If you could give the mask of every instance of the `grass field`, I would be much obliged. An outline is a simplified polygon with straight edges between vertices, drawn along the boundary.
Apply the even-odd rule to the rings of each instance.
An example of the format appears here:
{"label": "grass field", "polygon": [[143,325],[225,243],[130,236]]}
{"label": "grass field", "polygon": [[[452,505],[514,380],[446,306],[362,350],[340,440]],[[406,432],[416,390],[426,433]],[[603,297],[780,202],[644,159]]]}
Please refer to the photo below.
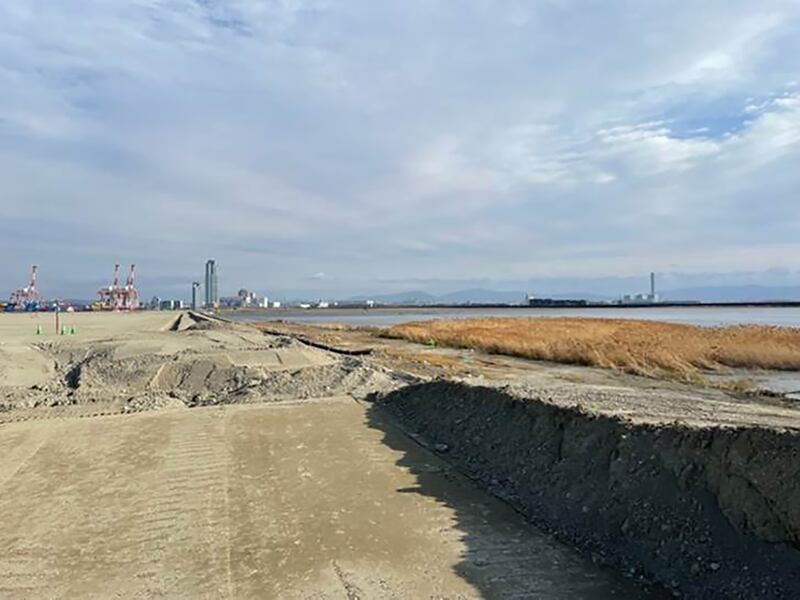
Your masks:
{"label": "grass field", "polygon": [[388,328],[383,335],[429,344],[472,349],[532,359],[616,369],[642,375],[669,375],[689,378],[704,370],[717,371],[732,367],[761,369],[800,370],[800,329],[760,326],[745,326],[706,328],[670,323],[614,319],[560,318],[552,319],[488,318],[481,319],[446,320],[407,323]]}

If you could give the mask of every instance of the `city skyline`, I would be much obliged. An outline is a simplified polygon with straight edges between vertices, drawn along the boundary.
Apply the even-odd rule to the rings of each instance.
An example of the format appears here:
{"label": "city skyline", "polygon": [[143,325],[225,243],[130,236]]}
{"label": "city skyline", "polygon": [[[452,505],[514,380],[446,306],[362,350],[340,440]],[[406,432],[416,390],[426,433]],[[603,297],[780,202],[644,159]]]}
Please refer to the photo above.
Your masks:
{"label": "city skyline", "polygon": [[[349,280],[340,290],[321,287],[282,289],[264,282],[245,283],[233,280],[224,268],[221,288],[219,281],[218,261],[211,259],[205,261],[203,277],[183,276],[177,281],[148,278],[146,270],[138,279],[143,298],[178,299],[190,302],[194,279],[200,282],[199,305],[208,305],[207,264],[212,261],[216,300],[235,298],[241,289],[251,290],[258,298],[268,297],[280,301],[322,300],[343,301],[358,299],[398,299],[402,298],[462,302],[468,301],[523,302],[527,293],[535,297],[557,296],[602,300],[618,299],[624,296],[645,293],[650,287],[650,272],[625,277],[572,278],[568,277],[534,278],[515,280],[485,279],[443,280],[384,280],[378,283]],[[694,274],[667,272],[658,273],[658,292],[673,300],[739,301],[800,300],[800,273],[786,270],[772,270],[764,272],[745,272],[721,274],[708,273]],[[96,287],[108,285],[108,279],[53,280],[46,267],[37,282],[37,289],[48,299],[66,299],[89,302],[96,299]],[[58,289],[74,290],[66,294]]]}

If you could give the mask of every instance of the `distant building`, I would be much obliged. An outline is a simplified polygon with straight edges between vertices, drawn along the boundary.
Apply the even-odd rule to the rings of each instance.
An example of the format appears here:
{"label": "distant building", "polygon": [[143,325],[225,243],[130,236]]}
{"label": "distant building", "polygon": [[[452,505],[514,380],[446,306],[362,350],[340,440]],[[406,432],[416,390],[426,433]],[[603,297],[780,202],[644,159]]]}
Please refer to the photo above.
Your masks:
{"label": "distant building", "polygon": [[242,288],[238,292],[237,296],[239,300],[238,307],[251,307],[257,305],[257,297],[255,293]]}
{"label": "distant building", "polygon": [[237,296],[224,297],[220,298],[218,302],[219,306],[225,308],[269,308],[269,301],[268,297],[260,297],[255,293],[243,288],[238,291]]}
{"label": "distant building", "polygon": [[275,302],[272,302],[272,307],[275,308],[281,308],[281,302],[277,301],[273,301]]}
{"label": "distant building", "polygon": [[621,302],[623,304],[637,305],[656,304],[660,303],[661,299],[659,295],[656,291],[656,273],[650,273],[650,293],[630,294],[623,296]]}
{"label": "distant building", "polygon": [[563,299],[539,298],[528,296],[528,306],[535,307],[584,307],[589,304],[587,300],[583,299]]}
{"label": "distant building", "polygon": [[562,299],[544,298],[536,297],[526,292],[526,305],[533,307],[579,307],[586,306],[589,304],[587,300],[583,299]]}
{"label": "distant building", "polygon": [[215,260],[210,259],[206,262],[205,269],[205,306],[209,308],[215,308],[219,306],[218,281],[217,267]]}
{"label": "distant building", "polygon": [[197,300],[198,291],[197,291],[200,286],[200,282],[192,282],[191,293],[192,293],[191,300],[191,309],[195,311],[198,309],[198,298]]}
{"label": "distant building", "polygon": [[159,309],[168,311],[171,310],[180,310],[184,308],[184,304],[183,300],[164,300],[160,301],[159,305]]}

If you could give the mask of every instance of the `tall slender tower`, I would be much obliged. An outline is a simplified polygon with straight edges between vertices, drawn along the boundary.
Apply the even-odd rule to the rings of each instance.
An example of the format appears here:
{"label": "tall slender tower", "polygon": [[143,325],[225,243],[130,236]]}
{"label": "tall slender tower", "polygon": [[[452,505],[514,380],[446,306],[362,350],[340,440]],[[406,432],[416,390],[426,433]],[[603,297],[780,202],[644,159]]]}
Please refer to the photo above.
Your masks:
{"label": "tall slender tower", "polygon": [[655,301],[656,299],[656,274],[653,272],[651,272],[650,277],[650,295],[652,300]]}
{"label": "tall slender tower", "polygon": [[192,310],[197,310],[198,308],[197,295],[198,297],[198,291],[197,291],[200,286],[200,282],[192,282],[192,297],[191,304]]}
{"label": "tall slender tower", "polygon": [[206,262],[205,269],[205,306],[208,308],[213,308],[219,306],[218,285],[218,278],[216,264],[215,260],[210,259]]}

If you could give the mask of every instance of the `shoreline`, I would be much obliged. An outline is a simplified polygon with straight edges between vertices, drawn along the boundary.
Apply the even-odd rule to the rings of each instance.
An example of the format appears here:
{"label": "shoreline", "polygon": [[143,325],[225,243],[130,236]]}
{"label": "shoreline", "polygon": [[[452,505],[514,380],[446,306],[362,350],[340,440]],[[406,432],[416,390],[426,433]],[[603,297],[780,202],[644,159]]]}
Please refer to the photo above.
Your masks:
{"label": "shoreline", "polygon": [[327,313],[338,311],[363,312],[435,310],[479,310],[483,309],[534,310],[597,309],[607,309],[611,310],[628,309],[693,308],[800,308],[800,301],[790,301],[767,301],[707,302],[677,301],[673,302],[617,304],[597,302],[558,304],[517,304],[495,303],[445,304],[383,304],[372,307],[352,305],[336,305],[325,308],[315,307],[305,308],[298,306],[283,306],[279,308],[229,308],[219,309],[217,313],[250,314],[292,312]]}
{"label": "shoreline", "polygon": [[391,326],[415,320],[488,318],[493,317],[524,318],[549,318],[563,316],[616,319],[621,318],[680,323],[710,327],[746,324],[753,324],[800,328],[800,306],[786,305],[755,305],[751,304],[731,305],[681,305],[672,306],[658,305],[636,306],[563,307],[559,306],[536,307],[518,306],[411,306],[366,308],[340,307],[302,309],[298,308],[262,309],[229,309],[217,313],[233,321],[257,321],[280,320],[311,323],[340,323],[346,325],[375,326]]}

